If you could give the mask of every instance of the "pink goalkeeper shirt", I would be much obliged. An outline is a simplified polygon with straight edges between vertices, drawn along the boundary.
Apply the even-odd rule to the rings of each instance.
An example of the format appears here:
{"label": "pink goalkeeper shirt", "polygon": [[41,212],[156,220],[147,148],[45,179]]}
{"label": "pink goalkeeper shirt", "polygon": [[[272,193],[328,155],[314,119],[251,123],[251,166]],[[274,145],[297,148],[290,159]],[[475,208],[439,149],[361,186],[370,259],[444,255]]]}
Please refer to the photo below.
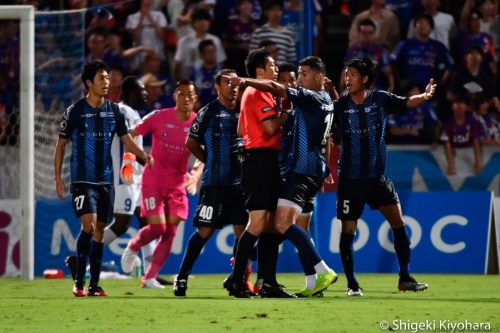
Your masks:
{"label": "pink goalkeeper shirt", "polygon": [[197,115],[193,111],[188,120],[184,122],[180,121],[177,117],[175,108],[165,108],[167,109],[158,110],[151,113],[143,118],[142,122],[136,125],[135,129],[139,135],[145,135],[152,132],[152,147],[151,154],[154,159],[154,163],[153,167],[145,167],[142,179],[142,185],[178,188],[182,188],[187,170],[190,153],[185,144],[192,124]]}

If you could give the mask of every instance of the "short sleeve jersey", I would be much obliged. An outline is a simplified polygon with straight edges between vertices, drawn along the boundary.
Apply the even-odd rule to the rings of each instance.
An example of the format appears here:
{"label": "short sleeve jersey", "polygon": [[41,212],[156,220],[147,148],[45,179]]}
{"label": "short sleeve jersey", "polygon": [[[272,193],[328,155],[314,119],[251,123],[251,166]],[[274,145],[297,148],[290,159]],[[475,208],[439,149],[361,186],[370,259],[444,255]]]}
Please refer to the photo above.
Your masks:
{"label": "short sleeve jersey", "polygon": [[339,176],[351,179],[368,179],[380,177],[385,174],[387,163],[387,149],[385,141],[385,132],[388,114],[403,113],[406,109],[407,97],[398,96],[388,92],[368,90],[363,104],[356,104],[349,95],[342,96],[339,100],[334,102],[334,126],[341,149],[338,171]]}
{"label": "short sleeve jersey", "polygon": [[71,169],[71,183],[113,184],[113,165],[111,151],[112,142],[115,134],[120,138],[128,133],[128,128],[123,115],[116,104],[106,100],[101,107],[95,108],[90,105],[84,97],[66,110],[60,125],[59,138],[66,139],[72,141],[72,151],[70,167]]}
{"label": "short sleeve jersey", "polygon": [[177,118],[175,107],[166,109],[158,110],[150,114],[143,118],[142,122],[136,125],[135,129],[139,135],[144,135],[152,132],[152,145],[151,154],[154,159],[154,163],[152,167],[146,167],[143,174],[142,185],[172,188],[181,188],[184,181],[187,170],[190,153],[185,144],[191,126],[197,114],[192,113],[187,121],[182,121]]}
{"label": "short sleeve jersey", "polygon": [[205,164],[202,177],[202,181],[204,185],[226,185],[239,184],[241,180],[241,165],[238,156],[238,146],[242,140],[237,135],[237,124],[239,113],[237,110],[231,110],[225,107],[217,100],[208,104],[199,111],[190,131],[189,136],[205,146]]}
{"label": "short sleeve jersey", "polygon": [[331,98],[327,92],[323,90],[319,91],[310,90],[299,87],[300,88],[287,88],[287,94],[294,107],[295,113],[294,137],[295,143],[292,166],[291,170],[296,173],[321,178],[326,177],[327,165],[324,153],[333,118],[333,104]]}
{"label": "short sleeve jersey", "polygon": [[265,133],[262,123],[264,121],[278,116],[278,111],[275,99],[273,98],[272,94],[258,90],[252,87],[247,87],[242,96],[241,107],[241,111],[239,121],[243,139],[243,145],[245,149],[260,148],[270,148],[278,150],[280,145],[281,130],[272,135]]}

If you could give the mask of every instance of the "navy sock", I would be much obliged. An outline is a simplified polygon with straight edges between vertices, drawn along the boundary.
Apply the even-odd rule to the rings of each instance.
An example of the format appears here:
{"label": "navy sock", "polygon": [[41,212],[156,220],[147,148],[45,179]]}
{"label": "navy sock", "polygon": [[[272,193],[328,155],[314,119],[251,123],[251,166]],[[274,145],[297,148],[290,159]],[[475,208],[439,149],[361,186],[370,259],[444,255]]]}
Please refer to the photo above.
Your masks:
{"label": "navy sock", "polygon": [[202,238],[198,232],[194,232],[189,239],[187,248],[181,264],[178,276],[178,279],[187,279],[190,274],[191,274],[193,266],[200,254],[205,244],[210,237],[206,238],[207,239]]}
{"label": "navy sock", "polygon": [[405,225],[403,227],[392,229],[394,238],[394,247],[397,255],[399,266],[399,273],[401,277],[407,277],[409,274],[410,252],[411,254],[410,245],[410,241],[406,232]]}
{"label": "navy sock", "polygon": [[341,233],[339,246],[340,250],[340,254],[344,272],[348,281],[348,285],[357,283],[354,271],[353,243],[354,235],[343,233]]}
{"label": "navy sock", "polygon": [[101,269],[102,258],[103,254],[103,243],[97,242],[94,240],[92,240],[91,245],[89,258],[90,264],[90,281],[89,286],[98,286]]}
{"label": "navy sock", "polygon": [[305,275],[312,275],[316,273],[314,265],[318,264],[322,260],[314,245],[311,240],[309,235],[299,226],[294,224],[288,228],[284,234],[285,238],[291,241],[297,249],[300,261],[304,271]]}
{"label": "navy sock", "polygon": [[85,275],[87,260],[89,254],[91,243],[92,234],[84,232],[82,229],[77,240],[77,266],[76,277],[75,279],[79,287],[83,287],[85,280]]}
{"label": "navy sock", "polygon": [[244,231],[239,241],[237,252],[235,259],[235,262],[232,275],[233,280],[239,283],[244,281],[244,274],[246,270],[249,257],[258,238],[247,231]]}
{"label": "navy sock", "polygon": [[277,285],[276,276],[276,268],[278,257],[279,246],[284,239],[283,235],[279,235],[267,233],[263,233],[259,238],[258,247],[258,278],[263,279],[265,283],[272,285]]}

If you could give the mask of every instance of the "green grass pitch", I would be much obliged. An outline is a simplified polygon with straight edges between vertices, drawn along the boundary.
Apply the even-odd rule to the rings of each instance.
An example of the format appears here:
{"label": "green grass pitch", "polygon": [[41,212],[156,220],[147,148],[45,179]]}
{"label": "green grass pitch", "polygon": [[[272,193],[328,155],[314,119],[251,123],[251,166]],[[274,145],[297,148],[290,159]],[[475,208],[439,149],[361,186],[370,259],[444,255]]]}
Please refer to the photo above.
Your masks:
{"label": "green grass pitch", "polygon": [[[402,293],[396,291],[397,274],[359,274],[358,278],[365,293],[363,297],[349,298],[345,295],[346,283],[343,274],[336,284],[332,285],[322,298],[294,299],[236,299],[228,296],[222,285],[223,275],[195,275],[189,282],[186,298],[175,298],[169,285],[165,290],[140,289],[138,279],[122,280],[102,280],[102,286],[111,296],[98,298],[75,298],[71,293],[72,283],[70,279],[24,281],[10,278],[0,279],[0,332],[150,332],[270,332],[277,333],[300,332],[381,332],[385,331],[418,332],[431,331],[444,332],[475,331],[482,323],[484,331],[500,332],[500,277],[476,275],[444,275],[416,274],[417,279],[430,285],[428,291],[417,293],[410,292]],[[303,276],[299,274],[279,274],[279,280],[291,291],[297,291],[303,286]],[[389,328],[381,329],[387,323]]]}

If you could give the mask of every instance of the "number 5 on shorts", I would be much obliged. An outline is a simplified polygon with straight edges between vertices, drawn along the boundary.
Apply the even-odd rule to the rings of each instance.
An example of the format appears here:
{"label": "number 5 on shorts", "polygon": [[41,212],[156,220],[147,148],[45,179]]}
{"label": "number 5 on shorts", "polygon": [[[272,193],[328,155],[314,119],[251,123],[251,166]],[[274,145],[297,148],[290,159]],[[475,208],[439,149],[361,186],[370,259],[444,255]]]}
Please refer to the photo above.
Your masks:
{"label": "number 5 on shorts", "polygon": [[350,200],[344,200],[343,203],[343,208],[342,210],[344,214],[350,213],[349,212],[350,208],[349,206]]}

